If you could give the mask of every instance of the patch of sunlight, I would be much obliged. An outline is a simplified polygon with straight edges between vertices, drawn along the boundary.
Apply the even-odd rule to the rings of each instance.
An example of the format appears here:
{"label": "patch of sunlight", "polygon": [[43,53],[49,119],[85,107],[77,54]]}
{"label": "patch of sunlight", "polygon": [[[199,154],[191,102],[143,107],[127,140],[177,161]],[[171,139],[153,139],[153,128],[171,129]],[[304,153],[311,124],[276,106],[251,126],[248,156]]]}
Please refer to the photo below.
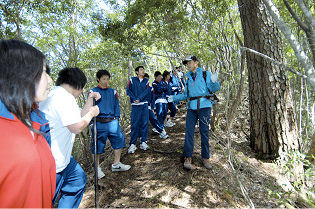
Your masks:
{"label": "patch of sunlight", "polygon": [[206,196],[204,198],[204,202],[207,204],[216,204],[221,202],[219,201],[223,201],[215,194],[217,193],[214,193],[210,190],[208,190]]}
{"label": "patch of sunlight", "polygon": [[196,192],[196,189],[190,186],[187,186],[187,188],[186,186],[184,190],[187,192],[192,193]]}
{"label": "patch of sunlight", "polygon": [[166,187],[160,187],[162,188],[158,188],[154,190],[153,190],[149,188],[149,190],[145,190],[142,192],[142,196],[146,198],[152,198],[168,191],[168,188]]}
{"label": "patch of sunlight", "polygon": [[183,193],[181,197],[180,198],[176,198],[172,201],[170,202],[173,204],[178,206],[187,208],[191,207],[189,203],[191,198],[191,195],[187,194],[188,193]]}
{"label": "patch of sunlight", "polygon": [[119,199],[115,199],[115,201],[111,204],[115,207],[124,206],[129,203],[130,199],[128,196],[123,196]]}
{"label": "patch of sunlight", "polygon": [[215,153],[212,155],[211,154],[211,158],[210,158],[213,163],[217,163],[221,161],[223,159],[220,159],[220,156]]}

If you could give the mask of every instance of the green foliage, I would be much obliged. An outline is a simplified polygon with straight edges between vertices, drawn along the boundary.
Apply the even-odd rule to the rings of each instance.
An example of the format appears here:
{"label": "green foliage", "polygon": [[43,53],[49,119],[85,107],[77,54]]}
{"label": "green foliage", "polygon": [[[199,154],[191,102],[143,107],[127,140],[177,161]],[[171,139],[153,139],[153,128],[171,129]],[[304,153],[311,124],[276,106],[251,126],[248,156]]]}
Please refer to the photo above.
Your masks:
{"label": "green foliage", "polygon": [[288,202],[291,203],[292,203],[292,201],[290,197],[292,193],[291,191],[287,192],[282,190],[283,189],[270,190],[272,189],[267,189],[268,193],[269,196],[278,200],[279,205],[283,205]]}
{"label": "green foliage", "polygon": [[[314,207],[315,203],[309,195],[315,192],[314,189],[313,181],[315,177],[315,168],[313,163],[312,164],[308,158],[307,159],[305,154],[294,151],[288,153],[284,153],[281,158],[278,159],[276,163],[280,169],[282,174],[286,176],[289,179],[291,179],[291,183],[295,191],[301,192],[305,193],[305,202],[310,206]],[[295,205],[295,201],[299,201],[299,198],[294,198],[293,200],[294,195],[293,194],[293,190],[288,191],[284,191],[280,188],[276,188],[272,189],[268,189],[268,192],[271,197],[278,199],[279,203],[283,204],[287,203]],[[299,167],[303,169],[303,172],[297,172],[297,170],[300,170]],[[314,156],[312,156],[313,162],[315,160]]]}

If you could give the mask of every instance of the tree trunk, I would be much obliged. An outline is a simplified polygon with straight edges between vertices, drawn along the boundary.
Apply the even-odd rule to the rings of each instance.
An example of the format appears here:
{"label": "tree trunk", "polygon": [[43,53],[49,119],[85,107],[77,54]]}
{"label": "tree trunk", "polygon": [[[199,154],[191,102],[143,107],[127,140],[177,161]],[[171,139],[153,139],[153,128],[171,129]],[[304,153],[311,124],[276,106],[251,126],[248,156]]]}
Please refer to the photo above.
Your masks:
{"label": "tree trunk", "polygon": [[[75,32],[71,32],[69,38],[69,53],[68,62],[68,66],[76,66],[77,64],[77,58],[78,54],[77,50],[78,50],[76,46],[76,36]],[[75,5],[74,5],[71,12],[71,31],[76,31],[76,9]]]}
{"label": "tree trunk", "polygon": [[[273,3],[272,0],[262,0],[266,6],[269,13],[270,14],[277,25],[281,30],[284,36],[290,44],[295,53],[296,56],[302,67],[304,68],[308,81],[312,87],[315,92],[315,71],[314,67],[309,59],[308,55],[303,50],[302,44],[300,43],[292,33],[290,29],[283,20],[280,15],[280,13]],[[307,9],[303,3],[299,0],[295,0],[299,5],[299,6],[304,8],[304,10],[302,9],[305,15],[309,21],[313,22],[313,26],[309,29],[313,30],[314,27],[315,29],[315,19]]]}
{"label": "tree trunk", "polygon": [[[297,130],[289,86],[284,69],[252,53],[247,52],[246,58],[247,62],[249,88],[250,114],[250,146],[263,158],[274,158],[279,156],[283,152],[290,150],[299,148]],[[241,18],[244,37],[244,46],[253,49],[281,62],[282,62],[282,41],[278,29],[272,19],[268,14],[264,4],[261,0],[238,0],[239,9]]]}
{"label": "tree trunk", "polygon": [[128,81],[127,81],[128,83],[131,78],[132,76],[133,65],[132,60],[133,59],[129,58],[128,65]]}

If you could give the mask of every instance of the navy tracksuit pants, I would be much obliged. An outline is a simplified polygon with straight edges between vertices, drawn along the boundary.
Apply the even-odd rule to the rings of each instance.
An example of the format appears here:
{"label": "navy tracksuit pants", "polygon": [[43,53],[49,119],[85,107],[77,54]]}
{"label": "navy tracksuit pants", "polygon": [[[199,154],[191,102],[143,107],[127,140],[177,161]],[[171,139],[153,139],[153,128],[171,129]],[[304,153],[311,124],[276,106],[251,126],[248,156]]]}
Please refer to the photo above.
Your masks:
{"label": "navy tracksuit pants", "polygon": [[131,112],[131,125],[130,144],[136,144],[137,138],[140,137],[141,137],[140,143],[145,142],[146,142],[148,137],[149,119],[149,115],[148,104],[146,103],[142,105],[132,105]]}
{"label": "navy tracksuit pants", "polygon": [[211,108],[202,108],[198,110],[187,109],[186,125],[185,140],[184,145],[183,156],[186,157],[192,157],[194,146],[194,133],[196,124],[199,119],[199,129],[201,136],[201,154],[202,158],[208,159],[210,158],[209,147],[209,130],[210,118]]}
{"label": "navy tracksuit pants", "polygon": [[164,121],[167,116],[168,110],[168,104],[166,103],[157,103],[155,104],[156,110],[157,119],[160,127],[160,128],[164,129]]}
{"label": "navy tracksuit pants", "polygon": [[174,102],[170,102],[169,104],[168,102],[168,108],[170,111],[170,117],[174,117],[176,114],[177,110],[176,106]]}
{"label": "navy tracksuit pants", "polygon": [[163,131],[163,127],[162,129],[161,126],[157,118],[154,113],[150,108],[149,111],[149,120],[152,126],[160,133]]}
{"label": "navy tracksuit pants", "polygon": [[86,179],[87,179],[86,175],[81,166],[77,163],[75,159],[71,156],[70,161],[66,168],[62,171],[56,174],[56,189],[55,194],[53,199],[53,203],[54,205],[60,192],[60,198],[58,204],[58,208],[78,208],[84,193],[86,184]]}

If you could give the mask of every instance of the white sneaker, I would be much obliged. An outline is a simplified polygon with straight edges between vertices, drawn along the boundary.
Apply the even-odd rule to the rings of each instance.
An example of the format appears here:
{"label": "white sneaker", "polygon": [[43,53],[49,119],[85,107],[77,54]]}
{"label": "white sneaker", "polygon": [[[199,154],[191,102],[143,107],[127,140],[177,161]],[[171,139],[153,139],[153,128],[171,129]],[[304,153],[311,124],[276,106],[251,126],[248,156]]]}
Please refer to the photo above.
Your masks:
{"label": "white sneaker", "polygon": [[140,145],[140,149],[145,150],[149,149],[149,147],[146,142],[142,142]]}
{"label": "white sneaker", "polygon": [[98,166],[97,170],[98,168],[98,179],[100,179],[104,177],[105,175],[102,170],[101,167]]}
{"label": "white sneaker", "polygon": [[135,152],[137,148],[135,144],[131,144],[128,150],[128,153],[135,153]]}
{"label": "white sneaker", "polygon": [[174,124],[169,122],[168,120],[164,125],[166,127],[173,127],[174,125]]}
{"label": "white sneaker", "polygon": [[161,137],[159,138],[166,139],[169,137],[166,133],[166,135],[163,135],[162,132],[159,136]]}
{"label": "white sneaker", "polygon": [[160,134],[160,138],[165,139],[169,137],[166,133],[166,132],[163,128],[163,130]]}
{"label": "white sneaker", "polygon": [[169,118],[167,122],[172,125],[173,125],[173,126],[177,124],[170,119]]}
{"label": "white sneaker", "polygon": [[120,161],[119,163],[115,165],[113,163],[112,166],[112,172],[122,171],[126,171],[130,169],[132,167],[130,165],[126,165],[121,163]]}
{"label": "white sneaker", "polygon": [[153,128],[152,131],[159,134],[159,133],[156,128]]}

